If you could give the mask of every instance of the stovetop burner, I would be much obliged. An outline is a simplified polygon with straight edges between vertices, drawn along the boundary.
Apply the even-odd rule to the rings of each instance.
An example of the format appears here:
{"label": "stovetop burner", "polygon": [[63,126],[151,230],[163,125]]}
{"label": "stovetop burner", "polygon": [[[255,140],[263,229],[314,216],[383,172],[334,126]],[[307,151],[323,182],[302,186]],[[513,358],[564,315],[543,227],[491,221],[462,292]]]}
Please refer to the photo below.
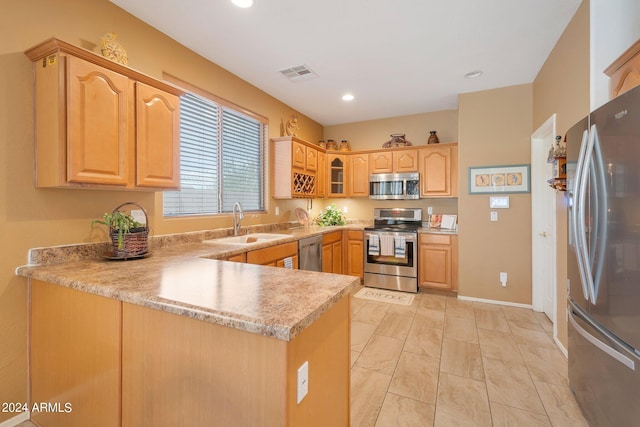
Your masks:
{"label": "stovetop burner", "polygon": [[417,229],[422,226],[422,210],[419,208],[374,208],[374,226],[365,228],[366,231],[397,231],[417,233]]}

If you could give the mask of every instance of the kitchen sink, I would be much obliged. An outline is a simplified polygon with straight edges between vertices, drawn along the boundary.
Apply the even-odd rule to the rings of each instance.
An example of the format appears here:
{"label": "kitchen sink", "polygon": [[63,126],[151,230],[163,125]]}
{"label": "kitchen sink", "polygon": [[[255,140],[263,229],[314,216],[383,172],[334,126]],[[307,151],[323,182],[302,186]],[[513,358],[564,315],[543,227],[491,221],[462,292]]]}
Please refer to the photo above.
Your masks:
{"label": "kitchen sink", "polygon": [[219,244],[242,245],[249,245],[262,243],[275,240],[283,239],[291,237],[291,234],[266,233],[253,233],[253,234],[238,236],[234,236],[222,238],[207,240],[203,241],[203,243],[214,244]]}

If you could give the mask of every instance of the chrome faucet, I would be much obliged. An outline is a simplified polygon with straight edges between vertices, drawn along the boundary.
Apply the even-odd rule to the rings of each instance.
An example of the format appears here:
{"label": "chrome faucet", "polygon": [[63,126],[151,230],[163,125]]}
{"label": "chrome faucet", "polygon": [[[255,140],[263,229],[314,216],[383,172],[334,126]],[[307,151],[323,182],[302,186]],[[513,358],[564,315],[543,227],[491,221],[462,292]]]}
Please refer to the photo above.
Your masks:
{"label": "chrome faucet", "polygon": [[241,204],[238,202],[236,202],[233,207],[232,213],[233,219],[234,236],[238,236],[240,231],[241,226],[240,221],[245,218],[245,217]]}

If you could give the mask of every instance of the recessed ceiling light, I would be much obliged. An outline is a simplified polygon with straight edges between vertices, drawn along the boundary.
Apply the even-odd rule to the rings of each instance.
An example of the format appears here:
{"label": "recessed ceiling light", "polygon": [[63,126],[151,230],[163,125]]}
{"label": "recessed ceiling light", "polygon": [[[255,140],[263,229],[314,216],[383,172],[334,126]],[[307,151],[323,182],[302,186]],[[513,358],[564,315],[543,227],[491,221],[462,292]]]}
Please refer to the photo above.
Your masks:
{"label": "recessed ceiling light", "polygon": [[467,73],[463,76],[468,79],[472,79],[480,77],[483,73],[482,71],[478,70]]}
{"label": "recessed ceiling light", "polygon": [[351,94],[348,93],[342,96],[342,100],[347,101],[352,101],[354,98],[355,97]]}
{"label": "recessed ceiling light", "polygon": [[233,4],[239,7],[244,8],[248,8],[252,6],[253,4],[253,0],[231,0]]}

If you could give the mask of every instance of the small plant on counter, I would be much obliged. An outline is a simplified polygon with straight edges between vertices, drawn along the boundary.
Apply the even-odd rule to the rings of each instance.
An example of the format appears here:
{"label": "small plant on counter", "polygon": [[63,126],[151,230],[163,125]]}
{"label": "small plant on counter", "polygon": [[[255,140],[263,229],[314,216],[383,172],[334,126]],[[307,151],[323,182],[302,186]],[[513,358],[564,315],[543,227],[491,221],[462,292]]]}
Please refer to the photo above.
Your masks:
{"label": "small plant on counter", "polygon": [[335,204],[332,204],[326,208],[325,211],[319,213],[319,215],[314,219],[314,223],[318,225],[324,226],[339,225],[346,225],[346,219],[343,213],[337,208]]}
{"label": "small plant on counter", "polygon": [[118,250],[123,248],[124,237],[127,233],[131,233],[146,230],[142,223],[137,222],[131,215],[118,211],[111,213],[105,213],[102,219],[96,219],[92,221],[92,226],[97,223],[108,226],[112,231],[117,232],[118,236],[117,243],[118,241]]}

